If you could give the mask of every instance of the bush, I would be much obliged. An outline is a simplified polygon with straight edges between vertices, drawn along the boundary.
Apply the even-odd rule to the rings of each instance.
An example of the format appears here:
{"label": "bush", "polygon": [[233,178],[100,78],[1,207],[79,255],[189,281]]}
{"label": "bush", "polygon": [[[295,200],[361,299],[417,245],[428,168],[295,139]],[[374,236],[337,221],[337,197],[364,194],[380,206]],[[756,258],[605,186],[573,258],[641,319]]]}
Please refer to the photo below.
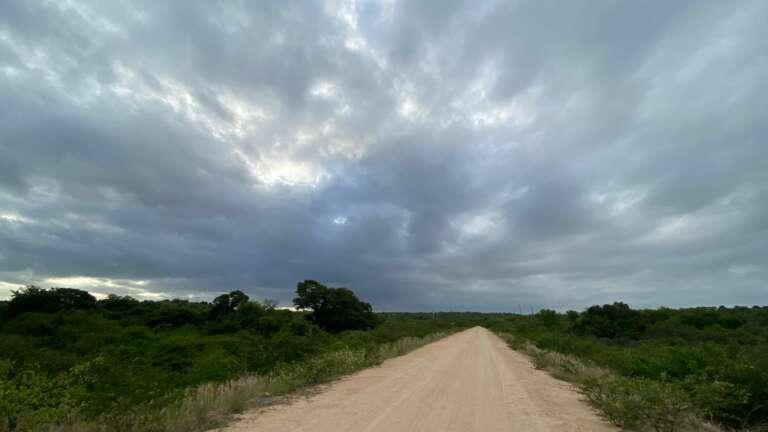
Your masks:
{"label": "bush", "polygon": [[581,383],[582,392],[586,395],[590,403],[599,408],[606,418],[620,427],[637,430],[647,430],[657,432],[671,432],[691,430],[701,430],[701,422],[697,417],[695,407],[688,397],[687,393],[674,384],[644,379],[637,379],[614,376],[603,376],[598,379],[590,378]]}

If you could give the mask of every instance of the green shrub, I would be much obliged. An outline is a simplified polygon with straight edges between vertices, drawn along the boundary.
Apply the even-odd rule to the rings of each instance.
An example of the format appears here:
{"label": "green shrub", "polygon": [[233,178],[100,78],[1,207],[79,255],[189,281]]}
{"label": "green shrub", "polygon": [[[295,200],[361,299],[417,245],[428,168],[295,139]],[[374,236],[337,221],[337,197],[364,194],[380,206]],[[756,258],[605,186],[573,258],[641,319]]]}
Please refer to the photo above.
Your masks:
{"label": "green shrub", "polygon": [[647,430],[657,432],[669,432],[697,430],[700,424],[695,407],[685,391],[671,383],[642,379],[613,376],[604,376],[599,378],[590,378],[580,383],[582,391],[593,405],[599,408],[606,418],[620,427],[637,430]]}
{"label": "green shrub", "polygon": [[[265,398],[290,392],[306,386],[323,383],[355,371],[378,364],[390,356],[403,354],[447,335],[447,333],[440,333],[421,338],[413,338],[381,345],[372,350],[360,349],[344,349],[324,353],[300,362],[279,364],[271,373],[264,375],[247,375],[220,383],[211,382],[197,386],[184,392],[181,398],[159,406],[146,405],[135,407],[122,414],[114,413],[89,420],[75,420],[71,418],[56,419],[53,423],[69,420],[68,424],[53,426],[50,430],[60,432],[186,432],[207,430],[222,425],[230,415],[241,411]],[[42,417],[33,429],[17,427],[17,430],[41,430],[46,423]]]}
{"label": "green shrub", "polygon": [[[673,412],[680,407],[686,407],[690,415],[730,429],[762,430],[768,427],[768,323],[765,319],[768,307],[702,308],[676,310],[666,309],[628,312],[623,306],[607,305],[579,314],[540,314],[529,316],[508,316],[490,321],[493,330],[514,334],[510,346],[529,353],[536,366],[549,371],[557,377],[576,382],[585,371],[573,365],[569,359],[609,370],[611,374],[627,381],[614,380],[615,394],[620,396],[622,387],[643,396],[648,405],[630,399],[617,398],[615,407],[606,401],[605,408],[620,413],[625,406],[631,407],[625,413]],[[649,414],[645,418],[661,418],[657,427],[663,430],[674,416]],[[683,427],[690,417],[682,416]],[[570,322],[574,332],[567,331]],[[673,398],[662,398],[666,394]]]}

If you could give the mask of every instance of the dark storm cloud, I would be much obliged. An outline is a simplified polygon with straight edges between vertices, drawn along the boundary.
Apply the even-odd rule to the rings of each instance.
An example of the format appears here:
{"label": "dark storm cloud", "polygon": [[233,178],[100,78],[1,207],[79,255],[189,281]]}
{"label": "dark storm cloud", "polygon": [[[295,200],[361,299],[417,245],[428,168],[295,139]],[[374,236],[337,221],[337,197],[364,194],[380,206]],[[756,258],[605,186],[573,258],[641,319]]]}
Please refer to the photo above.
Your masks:
{"label": "dark storm cloud", "polygon": [[768,293],[768,269],[761,260],[768,252],[768,144],[768,33],[763,26],[768,8],[760,1],[732,3],[500,2],[414,2],[378,1],[285,4],[189,2],[181,3],[11,2],[0,8],[0,293],[25,283],[78,286],[99,293],[210,298],[218,292],[242,288],[254,296],[289,301],[295,281],[308,277],[352,288],[381,309],[517,310],[518,305],[564,308],[621,300],[638,305],[762,303]]}

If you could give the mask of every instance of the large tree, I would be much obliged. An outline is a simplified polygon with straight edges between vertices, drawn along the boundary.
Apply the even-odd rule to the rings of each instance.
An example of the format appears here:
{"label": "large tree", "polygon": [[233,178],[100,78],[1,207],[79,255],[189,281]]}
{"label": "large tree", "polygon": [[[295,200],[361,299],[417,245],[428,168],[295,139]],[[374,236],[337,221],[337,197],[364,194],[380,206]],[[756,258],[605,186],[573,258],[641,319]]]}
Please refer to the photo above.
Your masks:
{"label": "large tree", "polygon": [[307,318],[328,332],[336,333],[347,330],[360,330],[372,328],[377,324],[377,319],[370,304],[359,300],[353,292],[346,288],[331,288],[313,280],[306,280],[297,284],[296,297],[293,302],[297,308],[311,311]]}

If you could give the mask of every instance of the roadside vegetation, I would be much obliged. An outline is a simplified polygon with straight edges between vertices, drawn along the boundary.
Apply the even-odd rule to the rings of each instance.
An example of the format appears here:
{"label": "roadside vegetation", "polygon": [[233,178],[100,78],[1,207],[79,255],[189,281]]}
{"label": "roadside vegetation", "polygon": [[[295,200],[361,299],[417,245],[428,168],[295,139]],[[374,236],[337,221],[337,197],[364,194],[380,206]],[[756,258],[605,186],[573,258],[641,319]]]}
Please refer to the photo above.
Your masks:
{"label": "roadside vegetation", "polygon": [[608,305],[594,306],[581,313],[573,311],[562,314],[547,309],[530,316],[509,315],[486,319],[485,325],[503,336],[512,347],[530,355],[535,365],[552,373],[555,377],[575,383],[585,396],[610,422],[630,430],[645,431],[768,430],[768,307],[757,307],[633,310],[621,302]]}
{"label": "roadside vegetation", "polygon": [[256,301],[238,290],[219,296],[210,303],[181,300],[143,301],[114,295],[99,301],[85,291],[63,288],[42,289],[30,286],[16,291],[10,301],[0,302],[0,432],[53,431],[155,431],[160,432],[199,431],[224,423],[231,414],[310,385],[321,383],[400,355],[452,332],[478,325],[494,330],[514,348],[530,355],[535,366],[574,384],[607,420],[630,431],[768,430],[768,307],[757,307],[633,310],[621,303],[592,307],[583,312],[543,310],[534,315],[459,313],[375,313],[349,289],[327,287],[315,280],[298,283],[294,305],[306,311],[280,309],[270,300]]}
{"label": "roadside vegetation", "polygon": [[295,303],[318,301],[334,313],[299,312],[275,308],[272,301],[257,302],[238,290],[218,297],[211,303],[181,300],[145,301],[113,296],[99,301],[85,291],[63,288],[43,289],[31,286],[16,291],[10,301],[0,303],[0,431],[68,430],[73,431],[197,431],[219,423],[228,415],[268,396],[280,395],[308,385],[320,383],[379,362],[391,356],[402,354],[448,332],[471,325],[461,314],[375,314],[349,290],[326,287],[314,281],[300,282]]}

